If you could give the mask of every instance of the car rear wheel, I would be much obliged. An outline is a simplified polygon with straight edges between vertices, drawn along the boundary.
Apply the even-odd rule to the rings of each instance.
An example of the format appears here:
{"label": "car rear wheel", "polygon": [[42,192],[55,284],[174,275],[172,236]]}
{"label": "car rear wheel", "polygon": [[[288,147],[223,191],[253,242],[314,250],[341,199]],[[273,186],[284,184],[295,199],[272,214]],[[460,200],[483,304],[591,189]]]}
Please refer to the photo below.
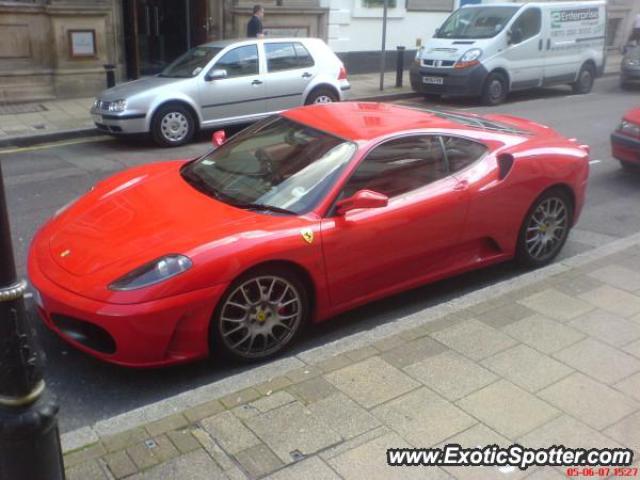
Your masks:
{"label": "car rear wheel", "polygon": [[283,268],[264,268],[245,274],[232,284],[216,309],[212,326],[212,350],[229,357],[246,361],[259,360],[277,354],[290,345],[302,330],[309,318],[309,296],[303,282],[292,272]]}
{"label": "car rear wheel", "polygon": [[482,104],[492,106],[498,105],[506,99],[508,92],[508,84],[505,76],[498,72],[494,72],[489,75],[486,80],[483,88],[482,97]]}
{"label": "car rear wheel", "polygon": [[595,76],[595,72],[593,66],[589,64],[582,65],[582,67],[578,75],[577,81],[572,84],[572,89],[575,94],[586,94],[591,92],[594,82]]}
{"label": "car rear wheel", "polygon": [[538,198],[526,215],[520,230],[516,254],[517,261],[524,266],[537,268],[548,264],[558,255],[566,241],[569,233],[573,216],[573,210],[572,203],[567,194],[558,188],[546,192]]}
{"label": "car rear wheel", "polygon": [[327,88],[319,88],[312,91],[305,101],[305,105],[333,103],[339,101],[339,99],[335,93],[331,90]]}
{"label": "car rear wheel", "polygon": [[154,115],[151,127],[151,134],[153,139],[159,146],[166,147],[172,147],[182,145],[190,141],[195,132],[195,121],[191,112],[187,107],[179,104],[170,104],[160,108]]}

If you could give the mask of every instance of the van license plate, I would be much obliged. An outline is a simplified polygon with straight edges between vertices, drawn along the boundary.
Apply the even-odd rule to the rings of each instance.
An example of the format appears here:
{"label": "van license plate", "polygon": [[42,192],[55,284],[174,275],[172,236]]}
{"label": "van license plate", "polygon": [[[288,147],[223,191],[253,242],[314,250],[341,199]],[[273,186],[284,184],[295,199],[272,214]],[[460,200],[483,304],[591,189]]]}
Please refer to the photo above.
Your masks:
{"label": "van license plate", "polygon": [[426,76],[424,77],[423,78],[423,83],[428,84],[441,85],[445,82],[443,77],[438,77]]}

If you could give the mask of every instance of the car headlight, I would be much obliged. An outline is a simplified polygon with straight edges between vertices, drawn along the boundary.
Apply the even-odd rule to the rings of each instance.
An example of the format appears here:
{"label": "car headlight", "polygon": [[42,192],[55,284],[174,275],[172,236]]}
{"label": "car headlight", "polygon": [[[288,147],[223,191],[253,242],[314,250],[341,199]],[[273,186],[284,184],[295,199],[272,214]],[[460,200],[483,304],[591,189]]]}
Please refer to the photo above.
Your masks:
{"label": "car headlight", "polygon": [[459,61],[465,63],[471,62],[479,59],[482,54],[482,50],[478,48],[474,48],[469,50],[461,57]]}
{"label": "car headlight", "polygon": [[127,102],[124,98],[119,100],[111,101],[107,109],[111,112],[121,112],[125,110],[127,106]]}
{"label": "car headlight", "polygon": [[93,108],[95,109],[99,109],[100,105],[100,100],[97,98],[96,98],[93,104]]}
{"label": "car headlight", "polygon": [[132,271],[109,285],[109,290],[124,291],[134,290],[156,284],[164,281],[186,271],[192,267],[192,261],[184,255],[172,254],[160,258],[146,264]]}
{"label": "car headlight", "polygon": [[640,125],[635,124],[627,121],[623,119],[620,125],[619,125],[617,130],[622,133],[629,136],[640,138]]}

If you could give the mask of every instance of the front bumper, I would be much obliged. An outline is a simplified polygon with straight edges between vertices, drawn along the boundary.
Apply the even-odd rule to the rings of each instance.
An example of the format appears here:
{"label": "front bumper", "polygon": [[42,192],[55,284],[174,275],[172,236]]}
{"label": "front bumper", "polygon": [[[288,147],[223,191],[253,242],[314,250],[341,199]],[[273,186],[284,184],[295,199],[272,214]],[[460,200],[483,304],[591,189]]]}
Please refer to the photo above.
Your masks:
{"label": "front bumper", "polygon": [[30,254],[28,267],[30,279],[36,291],[35,297],[38,311],[45,325],[74,347],[104,361],[127,367],[157,367],[188,362],[209,356],[209,324],[215,307],[228,285],[222,284],[176,296],[138,304],[112,304],[90,299],[69,291],[48,279]]}
{"label": "front bumper", "polygon": [[[416,92],[424,94],[437,94],[451,96],[461,96],[476,97],[481,95],[484,83],[488,75],[486,68],[481,64],[466,69],[444,68],[437,68],[421,66],[414,63],[410,69],[410,76],[412,89]],[[443,79],[442,84],[428,84],[423,81],[424,77],[438,77]]]}
{"label": "front bumper", "polygon": [[640,165],[640,139],[635,139],[631,137],[615,132],[611,134],[612,155],[617,159],[626,162]]}
{"label": "front bumper", "polygon": [[147,132],[146,117],[145,113],[129,113],[125,112],[116,114],[97,110],[93,107],[90,112],[93,120],[97,128],[108,133],[119,134],[124,134],[143,133]]}
{"label": "front bumper", "polygon": [[630,82],[640,82],[640,68],[625,68],[623,67],[621,71],[621,80],[623,83]]}

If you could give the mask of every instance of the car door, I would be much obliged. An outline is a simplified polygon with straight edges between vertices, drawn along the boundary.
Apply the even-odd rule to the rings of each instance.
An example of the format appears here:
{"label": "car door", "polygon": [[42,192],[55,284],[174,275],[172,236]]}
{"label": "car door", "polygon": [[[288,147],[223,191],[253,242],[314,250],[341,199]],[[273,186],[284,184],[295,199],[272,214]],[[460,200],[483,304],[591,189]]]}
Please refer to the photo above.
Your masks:
{"label": "car door", "polygon": [[510,29],[509,44],[503,56],[508,60],[509,72],[511,79],[511,89],[514,90],[541,86],[544,70],[545,55],[542,28],[542,13],[540,8],[536,7],[525,8],[513,22]]}
{"label": "car door", "polygon": [[264,47],[267,70],[266,78],[267,104],[268,111],[279,111],[298,106],[303,104],[303,94],[307,86],[316,74],[316,66],[313,58],[302,42],[265,42]]}
{"label": "car door", "polygon": [[227,119],[235,119],[239,117],[262,114],[266,111],[265,88],[264,76],[260,71],[260,66],[257,43],[232,48],[216,61],[205,77],[205,81],[202,86],[200,96],[204,122],[215,123]]}
{"label": "car door", "polygon": [[332,302],[335,307],[357,303],[377,294],[401,288],[446,268],[450,250],[457,242],[464,223],[466,208],[466,191],[458,189],[458,180],[449,175],[439,136],[413,135],[386,141],[370,151],[347,181],[338,198],[347,198],[360,190],[367,189],[388,195],[390,201],[386,207],[350,211],[343,215],[329,214],[321,224],[324,257]]}

